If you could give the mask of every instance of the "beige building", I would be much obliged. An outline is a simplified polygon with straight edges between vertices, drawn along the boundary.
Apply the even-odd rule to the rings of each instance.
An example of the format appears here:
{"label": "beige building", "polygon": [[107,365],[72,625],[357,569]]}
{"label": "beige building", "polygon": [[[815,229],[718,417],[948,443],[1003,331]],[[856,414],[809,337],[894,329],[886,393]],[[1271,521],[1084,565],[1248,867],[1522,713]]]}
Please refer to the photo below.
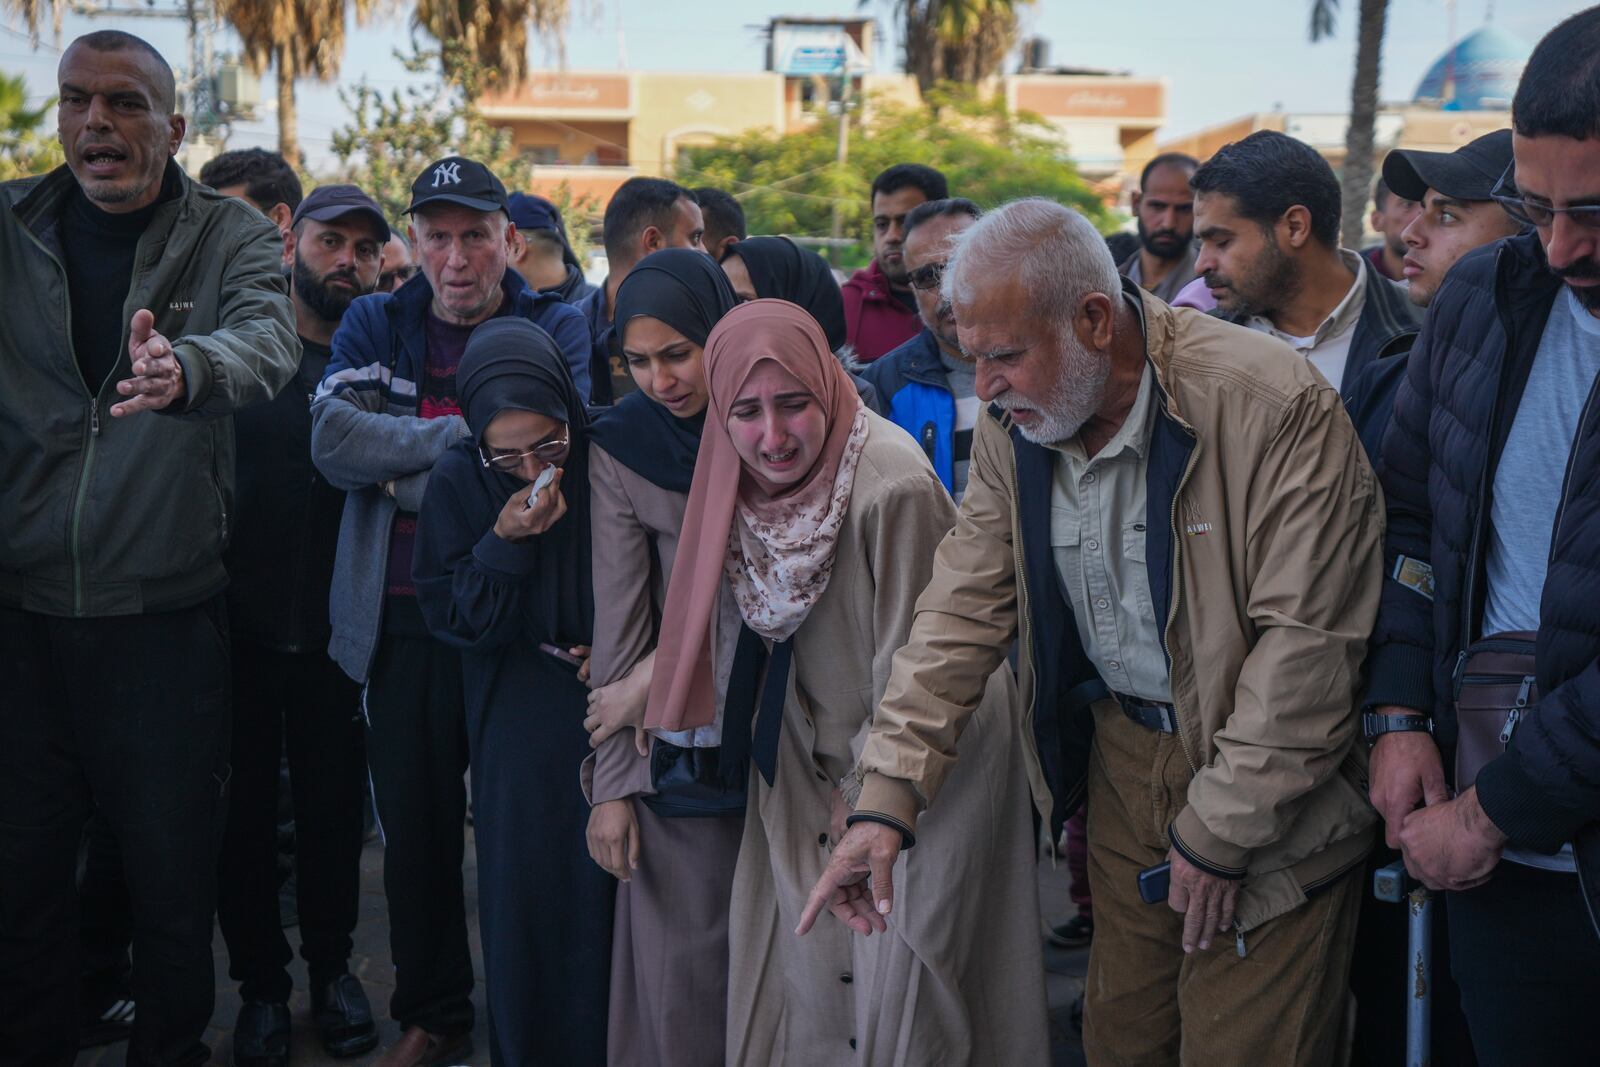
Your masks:
{"label": "beige building", "polygon": [[[744,74],[646,71],[624,72],[576,71],[538,74],[516,89],[488,94],[479,102],[485,117],[511,131],[515,145],[535,163],[535,191],[550,191],[564,181],[574,193],[603,203],[622,182],[635,175],[676,176],[683,150],[754,130],[769,130],[779,136],[816,122],[837,93],[841,65],[851,68],[851,93],[878,102],[917,103],[920,94],[911,75],[870,73],[877,34],[872,19],[773,19],[765,71]],[[1123,174],[1135,174],[1156,151],[1155,134],[1166,118],[1167,81],[1085,71],[1032,71],[998,77],[986,89],[1003,94],[1009,108],[1037,113],[1058,132],[1064,152],[1088,179],[1117,187]]]}

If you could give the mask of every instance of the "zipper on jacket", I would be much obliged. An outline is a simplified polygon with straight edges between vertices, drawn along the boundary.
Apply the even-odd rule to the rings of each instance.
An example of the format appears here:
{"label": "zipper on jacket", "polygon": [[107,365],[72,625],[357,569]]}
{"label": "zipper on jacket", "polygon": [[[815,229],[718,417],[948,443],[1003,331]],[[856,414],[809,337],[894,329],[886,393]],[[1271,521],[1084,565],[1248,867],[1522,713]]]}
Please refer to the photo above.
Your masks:
{"label": "zipper on jacket", "polygon": [[65,268],[58,256],[47,247],[28,224],[20,227],[40,250],[59,270],[63,295],[63,323],[67,326],[66,346],[89,403],[89,434],[85,442],[84,457],[73,498],[70,531],[69,555],[71,560],[73,577],[73,612],[76,617],[84,613],[84,590],[81,539],[82,519],[93,463],[96,442],[100,434],[99,395],[89,388],[72,346],[71,329],[72,318],[70,288],[67,283]]}
{"label": "zipper on jacket", "polygon": [[[1167,621],[1160,634],[1161,644],[1169,665],[1169,681],[1171,673],[1170,630],[1178,614],[1182,595],[1181,560],[1181,541],[1178,523],[1178,502],[1197,461],[1198,441],[1173,495],[1170,507],[1170,530],[1173,544],[1172,567],[1172,585],[1173,593]],[[1192,774],[1198,773],[1199,768],[1182,729],[1182,720],[1175,685],[1171,696],[1175,731]]]}
{"label": "zipper on jacket", "polygon": [[1245,959],[1247,955],[1247,950],[1244,933],[1236,918],[1233,922],[1236,938],[1236,951],[1239,959]]}

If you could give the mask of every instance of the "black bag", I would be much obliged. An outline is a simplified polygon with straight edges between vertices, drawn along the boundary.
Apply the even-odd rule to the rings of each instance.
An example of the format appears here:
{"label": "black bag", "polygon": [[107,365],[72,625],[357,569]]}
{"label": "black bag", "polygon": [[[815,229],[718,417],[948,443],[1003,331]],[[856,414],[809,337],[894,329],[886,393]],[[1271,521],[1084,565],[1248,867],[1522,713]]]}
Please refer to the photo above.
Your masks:
{"label": "black bag", "polygon": [[650,772],[654,795],[643,795],[639,798],[658,815],[664,817],[704,817],[742,814],[746,806],[746,771],[748,760],[740,760],[734,765],[723,769],[720,748],[685,748],[655,737],[652,744]]}

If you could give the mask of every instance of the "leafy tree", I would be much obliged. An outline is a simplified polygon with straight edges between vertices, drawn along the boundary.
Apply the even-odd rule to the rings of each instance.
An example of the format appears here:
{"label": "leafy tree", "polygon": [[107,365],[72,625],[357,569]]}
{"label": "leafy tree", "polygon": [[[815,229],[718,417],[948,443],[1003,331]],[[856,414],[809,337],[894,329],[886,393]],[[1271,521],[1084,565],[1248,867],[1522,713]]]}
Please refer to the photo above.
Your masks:
{"label": "leafy tree", "polygon": [[946,85],[930,90],[920,108],[868,101],[865,125],[852,127],[847,164],[836,164],[837,118],[825,118],[814,127],[778,137],[767,129],[723,139],[713,146],[688,149],[675,177],[692,185],[712,185],[729,190],[743,204],[750,233],[822,235],[830,232],[834,202],[840,201],[846,230],[858,243],[842,255],[841,262],[859,266],[871,258],[869,188],[874,176],[892,164],[909,161],[927,164],[945,172],[953,194],[967,197],[986,207],[1024,196],[1044,196],[1077,208],[1105,232],[1116,225],[1102,203],[1066,157],[1064,147],[1045,121],[1029,113],[1008,113],[1002,99],[981,97],[971,88]]}
{"label": "leafy tree", "polygon": [[[1359,0],[1359,16],[1356,57],[1346,149],[1341,178],[1342,219],[1341,242],[1348,247],[1358,247],[1362,239],[1369,191],[1373,179],[1375,132],[1383,38],[1385,34],[1388,0]],[[1333,35],[1340,0],[1312,0],[1310,34],[1312,41],[1317,42]]]}
{"label": "leafy tree", "polygon": [[443,44],[455,44],[457,49],[444,48],[438,55],[447,76],[453,74],[453,64],[458,57],[501,71],[512,85],[522,82],[528,74],[529,30],[562,51],[564,31],[571,14],[571,0],[418,0],[411,24]]}
{"label": "leafy tree", "polygon": [[[331,180],[355,183],[376,199],[391,220],[402,221],[413,181],[429,162],[453,154],[481,161],[498,176],[510,192],[532,188],[532,162],[514,147],[510,131],[490,124],[475,103],[498,77],[455,45],[446,45],[452,57],[443,65],[452,72],[448,77],[383,93],[365,80],[338,93],[351,114],[350,123],[332,133],[332,151],[340,161],[339,171]],[[568,221],[569,237],[581,261],[590,241],[584,219],[596,211],[591,197],[574,198],[565,182],[550,196]],[[441,62],[439,52],[414,47],[410,56],[396,54],[408,71],[425,74]]]}
{"label": "leafy tree", "polygon": [[[258,75],[270,65],[276,69],[280,154],[293,165],[298,165],[300,158],[295,80],[306,75],[326,82],[337,76],[344,52],[345,0],[218,0],[218,12],[241,37],[246,61]],[[371,9],[373,0],[355,0],[356,17],[364,21]]]}
{"label": "leafy tree", "polygon": [[64,159],[60,146],[48,131],[40,130],[54,103],[53,99],[34,109],[27,108],[27,91],[25,79],[20,75],[13,76],[0,73],[0,181],[43,173],[61,164]]}
{"label": "leafy tree", "polygon": [[[1018,9],[1034,0],[894,0],[893,8],[901,30],[907,72],[915,76],[923,93],[945,80],[972,85],[999,72],[1004,59],[1016,42],[1018,26]],[[863,7],[871,0],[860,0]]]}

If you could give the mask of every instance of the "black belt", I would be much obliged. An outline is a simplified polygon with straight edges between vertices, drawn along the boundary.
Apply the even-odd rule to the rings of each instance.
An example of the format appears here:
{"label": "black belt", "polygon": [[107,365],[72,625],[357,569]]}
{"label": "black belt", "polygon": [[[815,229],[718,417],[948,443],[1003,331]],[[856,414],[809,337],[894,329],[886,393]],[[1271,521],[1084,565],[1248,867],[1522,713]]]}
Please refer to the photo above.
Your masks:
{"label": "black belt", "polygon": [[1114,692],[1110,695],[1116,700],[1125,716],[1138,725],[1164,733],[1174,733],[1176,729],[1176,716],[1172,705],[1150,701],[1120,693]]}

